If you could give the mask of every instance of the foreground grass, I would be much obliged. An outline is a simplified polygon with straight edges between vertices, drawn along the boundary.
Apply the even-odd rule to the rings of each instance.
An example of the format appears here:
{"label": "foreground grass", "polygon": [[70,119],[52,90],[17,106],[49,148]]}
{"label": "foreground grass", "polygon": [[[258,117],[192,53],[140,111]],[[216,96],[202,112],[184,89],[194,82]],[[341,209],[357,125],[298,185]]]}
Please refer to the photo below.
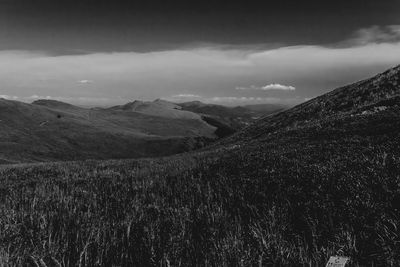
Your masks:
{"label": "foreground grass", "polygon": [[96,161],[10,166],[0,168],[0,265],[11,266],[247,266],[283,265],[290,266],[323,266],[331,255],[346,255],[352,257],[352,266],[398,266],[400,262],[400,163],[399,112],[379,117],[377,121],[357,118],[350,121],[339,120],[310,126],[306,129],[286,130],[281,137],[279,132],[248,143],[240,143],[212,151],[154,160]]}

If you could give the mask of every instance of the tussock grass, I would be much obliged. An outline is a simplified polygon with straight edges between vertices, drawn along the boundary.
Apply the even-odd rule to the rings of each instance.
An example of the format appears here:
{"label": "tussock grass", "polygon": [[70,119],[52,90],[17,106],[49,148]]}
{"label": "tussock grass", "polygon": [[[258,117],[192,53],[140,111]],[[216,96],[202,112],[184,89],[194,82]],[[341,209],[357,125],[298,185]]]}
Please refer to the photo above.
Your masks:
{"label": "tussock grass", "polygon": [[339,143],[333,138],[314,142],[298,137],[297,142],[281,141],[282,143],[260,142],[253,144],[244,144],[238,149],[217,152],[204,152],[154,160],[94,161],[1,167],[0,206],[0,246],[1,264],[5,266],[161,266],[207,266],[257,266],[274,265],[299,266],[322,266],[332,254],[350,255],[354,266],[364,266],[373,263],[395,266],[400,262],[399,241],[400,158],[398,152],[399,140],[392,140],[393,149],[384,146],[382,141],[375,138],[347,139]]}

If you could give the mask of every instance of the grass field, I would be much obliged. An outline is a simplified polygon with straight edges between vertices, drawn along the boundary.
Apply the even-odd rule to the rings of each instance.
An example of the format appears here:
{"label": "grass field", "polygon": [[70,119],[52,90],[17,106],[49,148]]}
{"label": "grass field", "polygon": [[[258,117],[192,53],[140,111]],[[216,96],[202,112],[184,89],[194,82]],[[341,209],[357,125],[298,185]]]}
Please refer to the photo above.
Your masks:
{"label": "grass field", "polygon": [[[0,166],[0,266],[324,266],[331,255],[351,256],[350,266],[400,266],[400,105],[399,90],[400,70],[397,66],[397,72],[390,71],[375,78],[342,88],[281,113],[264,118],[242,131],[203,150],[164,158],[133,160],[91,161]],[[348,99],[343,91],[353,93]]]}
{"label": "grass field", "polygon": [[154,160],[95,161],[9,166],[0,169],[0,216],[0,257],[2,265],[63,266],[155,266],[196,266],[250,266],[255,265],[322,266],[332,254],[351,256],[353,266],[377,265],[396,266],[400,263],[399,201],[400,197],[400,115],[399,109],[365,117],[331,120],[320,129],[318,124],[287,132],[282,136],[264,137],[253,142],[234,145],[207,151]]}

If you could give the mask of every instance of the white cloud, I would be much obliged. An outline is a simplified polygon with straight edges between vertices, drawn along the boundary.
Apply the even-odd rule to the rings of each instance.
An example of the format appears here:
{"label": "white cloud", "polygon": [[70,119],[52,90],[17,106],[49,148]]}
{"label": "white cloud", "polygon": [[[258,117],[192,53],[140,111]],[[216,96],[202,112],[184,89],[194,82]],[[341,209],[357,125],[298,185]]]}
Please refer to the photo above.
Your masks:
{"label": "white cloud", "polygon": [[263,86],[254,86],[254,85],[247,87],[236,87],[236,90],[265,90],[263,91],[272,90],[277,90],[290,91],[294,91],[296,88],[293,86],[284,85],[276,83],[272,83],[274,84],[270,84]]}
{"label": "white cloud", "polygon": [[[213,97],[209,99],[212,102],[222,102],[237,103],[242,102],[257,101],[261,101],[267,98],[256,97],[245,97],[227,96],[216,96],[218,97]],[[278,99],[272,98],[268,98],[270,100],[276,100]]]}
{"label": "white cloud", "polygon": [[94,82],[93,80],[85,80],[87,79],[78,81],[78,83],[83,84],[90,84]]}
{"label": "white cloud", "polygon": [[7,95],[0,95],[0,99],[1,98],[9,100],[16,100],[20,97],[17,96]]}
{"label": "white cloud", "polygon": [[201,98],[201,96],[200,95],[190,94],[176,94],[178,95],[173,95],[172,98]]}
{"label": "white cloud", "polygon": [[50,99],[54,99],[50,96],[40,96],[35,94],[28,97],[24,97],[27,99],[36,100],[41,99],[45,99],[49,100]]}
{"label": "white cloud", "polygon": [[263,86],[261,89],[264,90],[279,90],[290,91],[294,91],[296,88],[293,86],[283,85],[275,83],[276,84],[271,84]]}

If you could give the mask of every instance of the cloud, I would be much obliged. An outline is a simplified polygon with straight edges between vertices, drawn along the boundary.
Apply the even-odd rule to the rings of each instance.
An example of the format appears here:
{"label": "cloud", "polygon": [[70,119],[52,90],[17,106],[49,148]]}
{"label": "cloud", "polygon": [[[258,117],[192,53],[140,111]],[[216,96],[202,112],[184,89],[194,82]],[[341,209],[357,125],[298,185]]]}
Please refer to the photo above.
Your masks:
{"label": "cloud", "polygon": [[263,86],[255,86],[253,85],[249,87],[236,87],[236,90],[261,90],[265,91],[272,90],[277,90],[290,91],[294,91],[296,88],[292,86],[284,85],[276,83],[272,83],[274,84],[270,84]]}
{"label": "cloud", "polygon": [[286,85],[283,85],[275,83],[276,84],[272,84],[266,85],[260,88],[263,90],[279,90],[290,91],[294,91],[295,89],[295,87]]}
{"label": "cloud", "polygon": [[245,97],[227,96],[216,96],[218,97],[213,97],[209,99],[212,102],[232,103],[247,102],[262,101],[266,101],[270,102],[271,101],[275,102],[281,100],[277,98],[271,98],[253,97]]}
{"label": "cloud", "polygon": [[201,96],[200,95],[190,94],[176,94],[178,95],[173,95],[172,98],[201,98]]}
{"label": "cloud", "polygon": [[50,99],[54,99],[50,96],[40,96],[35,94],[28,97],[25,97],[25,99],[36,100],[41,99],[45,99],[49,100]]}
{"label": "cloud", "polygon": [[[111,105],[118,104],[136,99],[151,100],[164,96],[173,96],[184,99],[195,98],[216,101],[288,101],[294,98],[301,99],[322,94],[337,87],[369,77],[390,67],[400,64],[400,41],[396,36],[400,35],[400,26],[393,25],[385,27],[361,29],[353,37],[351,45],[336,47],[309,45],[262,49],[249,46],[244,47],[240,46],[211,46],[142,53],[131,52],[82,54],[55,56],[44,53],[25,51],[0,51],[0,77],[4,95],[15,96],[27,101],[34,99],[25,96],[49,96],[62,98],[74,103],[93,103],[97,101]],[[251,91],[231,90],[239,85],[252,85],[260,86],[242,87]],[[270,90],[270,94],[277,99],[264,98],[264,90]],[[96,86],[81,86],[95,81]],[[280,82],[269,84],[271,80]]]}
{"label": "cloud", "polygon": [[89,80],[82,80],[78,81],[78,83],[83,84],[90,84],[94,82],[95,81]]}
{"label": "cloud", "polygon": [[7,95],[0,95],[0,99],[1,98],[9,100],[16,100],[20,97],[17,96]]}
{"label": "cloud", "polygon": [[364,28],[359,30],[354,33],[352,37],[344,42],[345,44],[358,45],[365,45],[373,43],[393,43],[400,42],[400,25],[395,25],[379,26],[375,25],[368,28]]}

